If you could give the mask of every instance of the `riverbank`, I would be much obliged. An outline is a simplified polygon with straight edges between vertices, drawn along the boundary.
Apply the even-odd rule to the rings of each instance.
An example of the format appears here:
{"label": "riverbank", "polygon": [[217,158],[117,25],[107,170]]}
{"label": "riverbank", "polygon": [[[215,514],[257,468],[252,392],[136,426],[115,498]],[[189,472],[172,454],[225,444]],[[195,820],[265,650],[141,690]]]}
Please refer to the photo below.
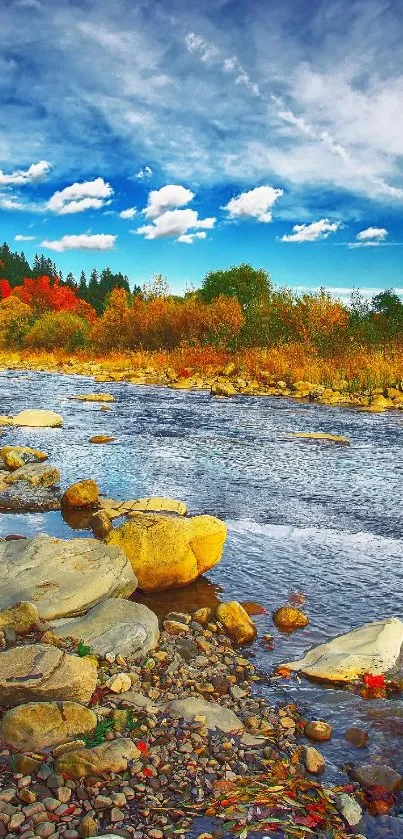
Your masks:
{"label": "riverbank", "polygon": [[19,352],[0,351],[0,365],[3,369],[54,372],[93,377],[97,383],[128,382],[140,385],[155,385],[187,390],[206,389],[220,397],[240,395],[277,396],[314,401],[320,404],[352,407],[373,412],[380,412],[390,409],[403,409],[403,357],[398,353],[386,358],[382,352],[352,352],[347,358],[325,360],[312,353],[312,349],[304,345],[294,345],[280,349],[248,351],[231,354],[209,348],[198,349],[184,348],[172,351],[121,353],[113,353],[100,357],[90,353],[67,354],[63,352],[51,353],[23,351]]}

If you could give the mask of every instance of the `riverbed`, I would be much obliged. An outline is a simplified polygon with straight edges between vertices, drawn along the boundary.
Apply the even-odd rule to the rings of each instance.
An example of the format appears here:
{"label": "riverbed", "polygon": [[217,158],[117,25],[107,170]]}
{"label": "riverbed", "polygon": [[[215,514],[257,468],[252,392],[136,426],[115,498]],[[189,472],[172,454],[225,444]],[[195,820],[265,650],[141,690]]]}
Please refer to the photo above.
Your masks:
{"label": "riverbed", "polygon": [[[1,444],[14,443],[42,448],[61,472],[63,488],[80,479],[93,477],[107,496],[125,499],[161,494],[186,501],[190,513],[209,513],[225,520],[230,530],[222,562],[197,584],[167,596],[142,598],[154,609],[195,608],[225,599],[258,602],[267,611],[255,617],[260,638],[267,631],[275,636],[275,649],[271,653],[258,639],[250,653],[263,671],[271,672],[275,664],[299,657],[310,647],[371,620],[393,615],[403,618],[403,511],[402,502],[403,462],[403,412],[373,414],[281,398],[259,397],[211,398],[207,391],[184,391],[122,383],[94,384],[92,378],[16,371],[0,373],[0,414],[15,413],[29,407],[53,409],[64,416],[64,429],[3,429]],[[327,688],[304,680],[269,684],[269,680],[258,688],[275,701],[292,697],[310,713],[327,720],[334,726],[334,738],[321,749],[327,761],[326,782],[340,781],[342,765],[374,757],[403,772],[403,703],[399,700],[365,700],[342,689]],[[65,538],[88,534],[83,530],[72,531],[56,511],[48,514],[0,515],[0,537],[12,533],[31,535],[42,532]],[[290,635],[278,632],[272,624],[271,612],[285,603],[290,593],[303,593],[310,625]],[[317,431],[348,436],[350,447],[292,438],[297,431]],[[358,724],[370,732],[370,745],[359,752],[344,741],[344,730]],[[95,391],[112,393],[117,401],[101,412],[99,404],[70,401],[68,397]],[[101,447],[87,442],[93,434],[111,434],[117,441]]]}

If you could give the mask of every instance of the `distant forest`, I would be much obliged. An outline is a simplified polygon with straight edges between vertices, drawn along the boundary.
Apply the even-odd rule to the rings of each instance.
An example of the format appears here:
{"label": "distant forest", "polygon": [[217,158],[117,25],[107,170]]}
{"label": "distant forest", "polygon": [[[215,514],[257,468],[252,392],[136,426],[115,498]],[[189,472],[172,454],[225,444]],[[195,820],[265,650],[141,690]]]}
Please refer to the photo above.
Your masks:
{"label": "distant forest", "polygon": [[11,251],[6,241],[0,248],[0,277],[7,280],[12,288],[21,285],[26,278],[36,278],[47,275],[51,279],[58,279],[60,284],[74,288],[78,297],[92,306],[98,315],[102,314],[105,308],[108,297],[114,288],[121,288],[135,295],[141,292],[141,288],[137,286],[130,290],[128,277],[120,272],[115,274],[106,266],[100,273],[94,268],[87,277],[83,270],[78,279],[70,272],[64,277],[62,272],[53,261],[42,254],[36,254],[31,267],[23,251],[19,253]]}

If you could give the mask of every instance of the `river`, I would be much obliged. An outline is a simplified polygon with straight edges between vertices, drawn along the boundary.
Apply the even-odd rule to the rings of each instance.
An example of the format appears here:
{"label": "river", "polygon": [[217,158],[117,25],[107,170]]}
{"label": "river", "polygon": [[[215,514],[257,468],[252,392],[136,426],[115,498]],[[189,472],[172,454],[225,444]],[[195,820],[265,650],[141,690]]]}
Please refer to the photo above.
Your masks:
{"label": "river", "polygon": [[[246,397],[216,400],[204,391],[192,392],[120,383],[95,384],[91,378],[40,373],[0,373],[0,415],[32,407],[49,408],[64,416],[64,429],[4,429],[1,440],[43,448],[61,472],[63,488],[81,478],[94,477],[105,495],[124,499],[161,494],[186,501],[190,513],[210,513],[225,520],[230,530],[222,561],[203,581],[168,597],[144,599],[153,609],[197,607],[223,598],[259,602],[267,612],[256,617],[259,635],[269,632],[275,636],[275,651],[269,652],[258,639],[251,652],[260,668],[269,672],[276,663],[297,658],[311,646],[370,621],[393,615],[403,618],[403,457],[403,411],[373,414],[280,398]],[[327,720],[335,727],[332,741],[320,747],[327,761],[326,782],[340,781],[342,765],[371,758],[386,762],[403,773],[403,703],[398,700],[365,700],[342,689],[327,688],[304,680],[269,685],[268,681],[258,688],[275,701],[292,698],[307,709],[307,713]],[[66,538],[75,535],[58,513],[0,516],[0,535],[45,533]],[[285,603],[290,592],[303,592],[310,625],[290,635],[278,632],[272,624],[271,612]],[[291,438],[295,431],[319,431],[348,436],[350,447]],[[68,397],[95,391],[112,393],[117,401],[104,413],[98,404],[70,401]],[[344,731],[355,724],[364,727],[370,734],[369,746],[359,752],[344,741]],[[87,442],[92,434],[111,434],[117,441],[100,447]],[[377,834],[372,823],[366,833]]]}

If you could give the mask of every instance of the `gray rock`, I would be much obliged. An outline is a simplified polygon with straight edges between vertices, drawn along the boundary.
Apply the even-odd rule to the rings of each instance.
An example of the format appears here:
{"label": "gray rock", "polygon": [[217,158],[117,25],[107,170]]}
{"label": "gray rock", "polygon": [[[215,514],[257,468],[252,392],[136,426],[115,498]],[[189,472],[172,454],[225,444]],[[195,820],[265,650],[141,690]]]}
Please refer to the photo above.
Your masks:
{"label": "gray rock", "polygon": [[373,786],[381,786],[389,792],[393,792],[402,788],[402,784],[403,780],[401,775],[389,766],[382,764],[366,764],[354,767],[353,772],[354,777],[365,790]]}
{"label": "gray rock", "polygon": [[18,468],[9,474],[5,479],[6,484],[15,484],[16,482],[23,481],[35,487],[40,486],[49,487],[57,485],[60,480],[60,474],[56,467],[49,463],[31,463]]}
{"label": "gray rock", "polygon": [[230,710],[221,706],[214,702],[210,702],[199,697],[189,697],[183,699],[171,701],[165,708],[165,712],[174,719],[182,718],[188,722],[192,722],[196,716],[200,716],[205,717],[207,727],[211,730],[217,729],[226,733],[235,732],[243,733],[244,729],[244,725],[240,719]]}
{"label": "gray rock", "polygon": [[110,597],[129,597],[137,587],[137,580],[130,563],[121,549],[115,546],[107,546],[97,540],[88,538],[65,540],[53,538],[45,535],[38,535],[33,538],[0,543],[0,609],[5,609],[20,601],[27,600],[34,602],[42,619],[51,621],[63,617],[78,615]]}
{"label": "gray rock", "polygon": [[350,827],[354,827],[360,823],[363,814],[361,806],[352,796],[345,793],[340,793],[335,795],[334,799],[336,807],[347,823]]}
{"label": "gray rock", "polygon": [[59,637],[71,636],[84,641],[93,651],[96,655],[104,656],[108,653],[118,653],[123,656],[132,655],[143,657],[156,647],[159,637],[158,618],[149,608],[142,604],[120,599],[110,598],[92,609],[82,617],[58,623],[53,628],[55,634]]}
{"label": "gray rock", "polygon": [[40,486],[34,487],[26,481],[20,481],[10,486],[3,484],[0,488],[0,511],[7,511],[24,513],[27,512],[45,512],[60,509],[60,492],[58,488]]}

